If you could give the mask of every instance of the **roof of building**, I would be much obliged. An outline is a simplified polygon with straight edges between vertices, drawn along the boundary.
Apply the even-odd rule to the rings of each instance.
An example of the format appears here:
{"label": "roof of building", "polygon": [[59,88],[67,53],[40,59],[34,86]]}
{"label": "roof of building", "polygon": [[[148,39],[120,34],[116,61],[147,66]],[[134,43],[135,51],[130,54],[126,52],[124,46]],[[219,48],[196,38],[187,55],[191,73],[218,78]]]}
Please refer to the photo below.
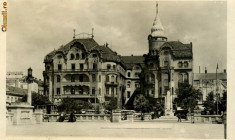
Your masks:
{"label": "roof of building", "polygon": [[[216,80],[216,73],[194,73],[194,80]],[[227,73],[217,73],[217,79],[222,80],[227,80]]]}
{"label": "roof of building", "polygon": [[161,50],[166,47],[169,47],[170,48],[172,52],[174,57],[177,58],[192,58],[193,54],[192,51],[192,47],[191,43],[189,44],[183,44],[182,42],[178,41],[168,41],[164,43],[160,48],[160,50]]}
{"label": "roof of building", "polygon": [[118,56],[116,52],[112,51],[109,47],[104,45],[102,46],[100,46],[93,38],[90,38],[86,39],[75,39],[70,42],[64,46],[62,46],[58,49],[53,51],[46,55],[47,56],[44,60],[44,62],[48,62],[52,61],[52,59],[56,53],[57,52],[62,52],[66,55],[67,53],[70,49],[73,44],[77,42],[81,43],[87,51],[96,50],[98,50],[101,54],[103,61],[116,61],[120,62],[121,61],[120,56]]}
{"label": "roof of building", "polygon": [[123,62],[127,69],[132,69],[134,65],[139,64],[142,68],[144,65],[144,57],[142,56],[121,56],[121,58]]}
{"label": "roof of building", "polygon": [[11,86],[9,86],[7,84],[6,89],[6,94],[11,95],[18,95],[22,96],[27,94],[28,90],[27,92],[27,89],[20,88]]}

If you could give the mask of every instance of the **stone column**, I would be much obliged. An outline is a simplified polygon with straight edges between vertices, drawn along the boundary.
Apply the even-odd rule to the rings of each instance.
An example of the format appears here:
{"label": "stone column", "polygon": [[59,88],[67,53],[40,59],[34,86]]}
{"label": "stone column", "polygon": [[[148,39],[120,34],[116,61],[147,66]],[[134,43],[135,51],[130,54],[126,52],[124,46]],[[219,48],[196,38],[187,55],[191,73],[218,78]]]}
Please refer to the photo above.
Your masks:
{"label": "stone column", "polygon": [[32,85],[29,81],[28,84],[28,90],[27,101],[31,106],[32,104],[32,96],[31,89]]}

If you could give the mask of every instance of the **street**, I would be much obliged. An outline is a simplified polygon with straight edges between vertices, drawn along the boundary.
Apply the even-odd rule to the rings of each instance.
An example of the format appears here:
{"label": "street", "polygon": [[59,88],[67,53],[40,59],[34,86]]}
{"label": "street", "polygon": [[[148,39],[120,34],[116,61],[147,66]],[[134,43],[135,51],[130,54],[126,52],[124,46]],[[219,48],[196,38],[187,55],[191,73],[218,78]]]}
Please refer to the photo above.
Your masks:
{"label": "street", "polygon": [[91,137],[125,137],[132,138],[130,137],[137,138],[202,138],[211,138],[222,139],[224,130],[222,124],[193,124],[189,122],[182,122],[182,123],[162,121],[132,122],[134,123],[126,122],[119,123],[101,122],[77,122],[73,123],[65,122],[45,122],[41,124],[32,125],[12,126],[7,126],[7,136],[68,136]]}

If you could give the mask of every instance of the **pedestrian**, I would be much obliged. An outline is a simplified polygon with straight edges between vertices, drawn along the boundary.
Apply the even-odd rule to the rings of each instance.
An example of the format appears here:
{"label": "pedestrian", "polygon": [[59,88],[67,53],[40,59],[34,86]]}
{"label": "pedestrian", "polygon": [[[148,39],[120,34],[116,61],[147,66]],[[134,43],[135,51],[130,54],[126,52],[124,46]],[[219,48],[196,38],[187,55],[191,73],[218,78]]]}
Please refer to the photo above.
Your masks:
{"label": "pedestrian", "polygon": [[65,116],[64,112],[62,112],[59,117],[58,122],[63,122],[65,120]]}
{"label": "pedestrian", "polygon": [[76,120],[75,111],[72,111],[70,114],[68,122],[75,122]]}
{"label": "pedestrian", "polygon": [[179,122],[181,122],[181,113],[177,113],[178,121]]}

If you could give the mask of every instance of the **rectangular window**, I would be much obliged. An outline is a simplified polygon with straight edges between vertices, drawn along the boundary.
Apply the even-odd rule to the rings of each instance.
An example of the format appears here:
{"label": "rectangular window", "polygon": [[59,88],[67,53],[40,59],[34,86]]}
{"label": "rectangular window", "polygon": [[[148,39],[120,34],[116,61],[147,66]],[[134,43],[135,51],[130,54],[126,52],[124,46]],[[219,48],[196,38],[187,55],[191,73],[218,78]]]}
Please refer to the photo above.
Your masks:
{"label": "rectangular window", "polygon": [[72,71],[73,70],[75,70],[75,64],[71,64]]}
{"label": "rectangular window", "polygon": [[84,69],[84,65],[82,64],[80,64],[80,69],[83,70]]}
{"label": "rectangular window", "polygon": [[57,88],[56,92],[58,96],[59,94],[60,96],[60,88]]}
{"label": "rectangular window", "polygon": [[109,88],[106,88],[106,93],[108,96],[109,92]]}
{"label": "rectangular window", "polygon": [[99,82],[101,82],[101,75],[99,75]]}
{"label": "rectangular window", "polygon": [[92,74],[92,81],[95,82],[96,82],[96,75],[94,74]]}
{"label": "rectangular window", "polygon": [[130,91],[127,91],[127,98],[130,98]]}
{"label": "rectangular window", "polygon": [[95,88],[92,88],[92,95],[95,95]]}
{"label": "rectangular window", "polygon": [[60,64],[58,64],[58,70],[61,71],[62,69],[62,65]]}

